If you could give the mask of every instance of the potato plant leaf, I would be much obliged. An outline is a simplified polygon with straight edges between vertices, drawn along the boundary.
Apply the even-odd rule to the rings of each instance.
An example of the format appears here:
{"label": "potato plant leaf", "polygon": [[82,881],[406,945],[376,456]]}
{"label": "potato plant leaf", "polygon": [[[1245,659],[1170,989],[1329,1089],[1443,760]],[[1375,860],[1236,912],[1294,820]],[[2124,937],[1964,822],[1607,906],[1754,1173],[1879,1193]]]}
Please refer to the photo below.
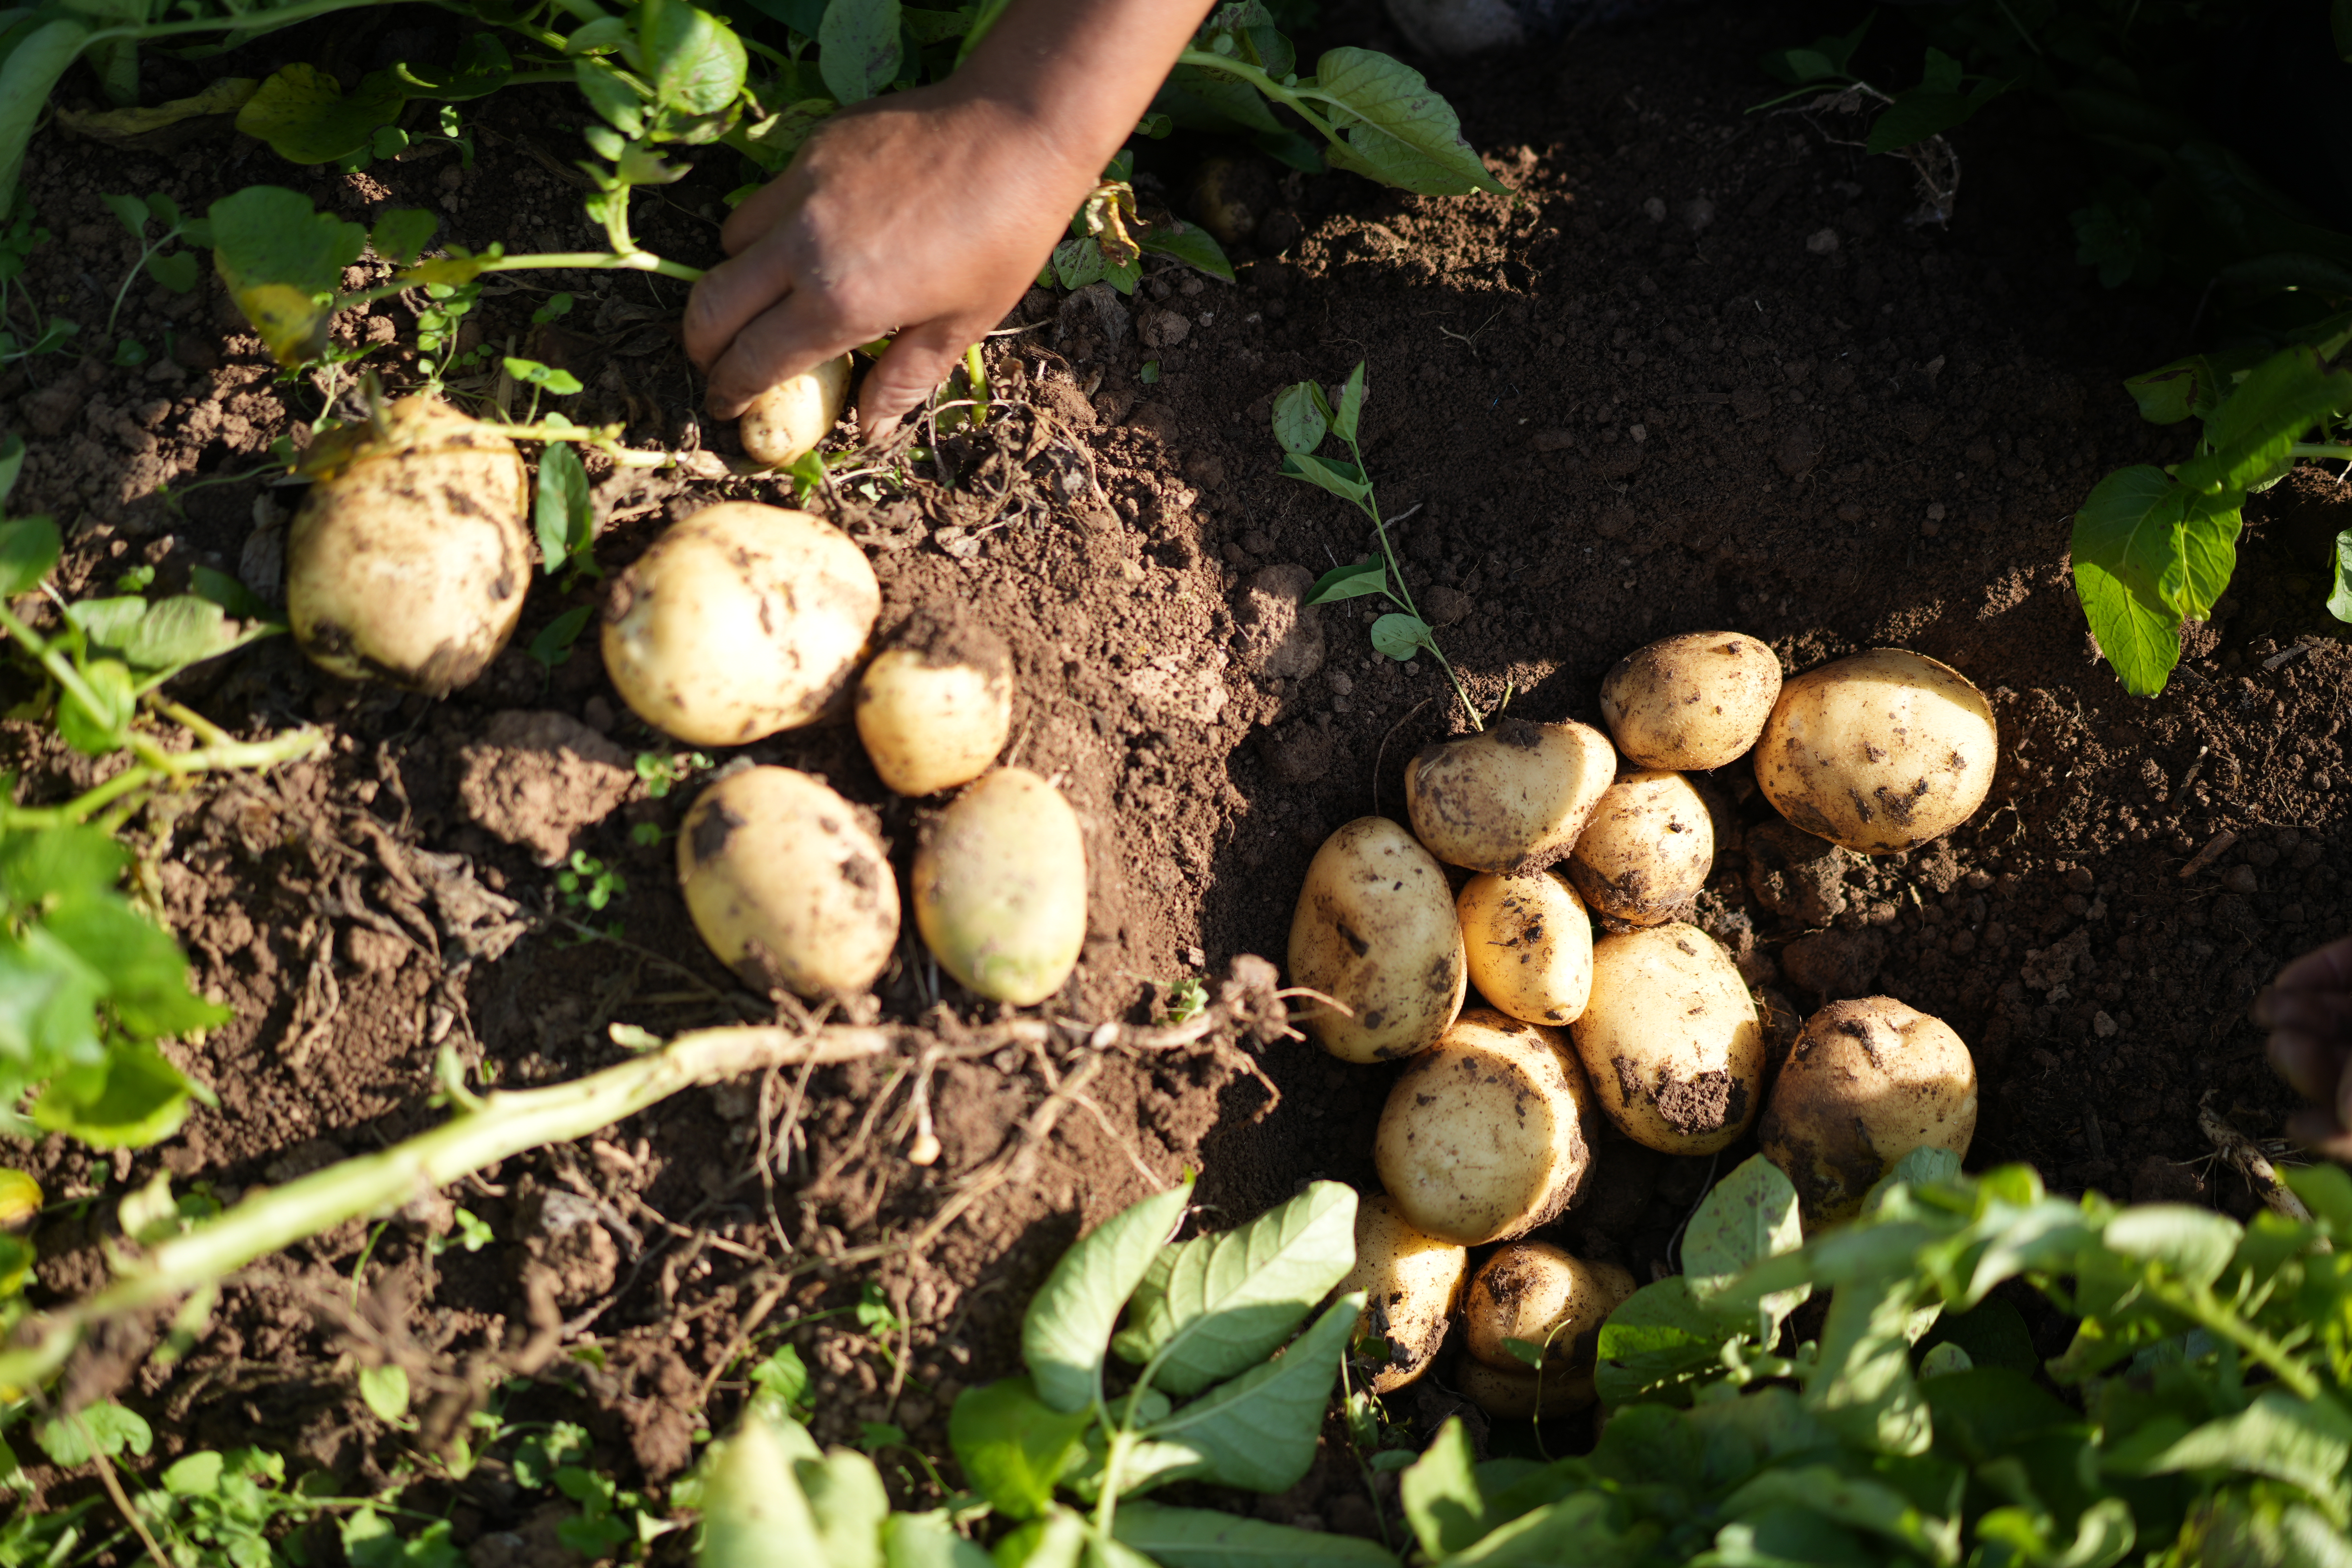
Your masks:
{"label": "potato plant leaf", "polygon": [[971,1485],[998,1510],[1012,1519],[1028,1519],[1044,1511],[1057,1480],[1079,1452],[1081,1438],[1094,1418],[1091,1409],[1057,1413],[1038,1398],[1030,1378],[1019,1375],[963,1392],[951,1410],[949,1428],[951,1446]]}
{"label": "potato plant leaf", "polygon": [[1120,1508],[1113,1526],[1117,1541],[1165,1568],[1238,1568],[1262,1564],[1268,1568],[1393,1568],[1397,1558],[1376,1542],[1342,1534],[1300,1529],[1214,1510],[1169,1507],[1139,1502]]}
{"label": "potato plant leaf", "polygon": [[1170,1474],[1262,1492],[1280,1492],[1297,1483],[1312,1464],[1324,1413],[1347,1342],[1365,1302],[1363,1292],[1353,1292],[1339,1300],[1274,1360],[1230,1380],[1144,1429],[1147,1438],[1186,1447],[1197,1457],[1193,1463]]}
{"label": "potato plant leaf", "polygon": [[397,80],[415,95],[444,101],[463,101],[485,96],[507,85],[514,74],[511,56],[495,33],[486,30],[468,35],[460,45],[456,59],[446,72],[428,68],[421,72],[405,63],[393,67]]}
{"label": "potato plant leaf", "polygon": [[348,96],[333,75],[299,61],[284,67],[268,78],[237,112],[236,129],[267,142],[280,157],[297,164],[318,165],[341,160],[368,145],[375,131],[398,120],[407,98],[398,79],[388,70],[370,72]]}
{"label": "potato plant leaf", "polygon": [[331,304],[343,268],[358,258],[367,239],[364,228],[313,210],[309,198],[284,187],[248,186],[211,205],[208,214],[214,238],[215,268],[238,305],[280,364],[298,365],[314,356],[331,321]]}
{"label": "potato plant leaf", "polygon": [[1298,457],[1313,453],[1330,429],[1321,388],[1309,381],[1286,386],[1275,398],[1272,415],[1274,435],[1285,452]]}
{"label": "potato plant leaf", "polygon": [[1370,627],[1370,639],[1376,651],[1399,662],[1410,660],[1424,649],[1433,649],[1431,628],[1419,617],[1400,612],[1391,612],[1379,617]]}
{"label": "potato plant leaf", "polygon": [[2110,474],[2093,489],[2074,518],[2071,551],[2076,587],[2094,637],[2126,690],[2137,696],[2154,696],[2162,690],[2179,657],[2179,606],[2163,589],[2167,576],[2179,577],[2186,495],[2158,468],[2139,464]]}
{"label": "potato plant leaf", "polygon": [[[638,43],[645,71],[651,79],[656,108],[688,116],[713,115],[727,108],[743,88],[749,59],[741,40],[719,19],[685,0],[643,0],[639,7]],[[895,16],[897,0],[887,0]]]}
{"label": "potato plant leaf", "polygon": [[1438,1561],[1467,1549],[1489,1530],[1484,1497],[1474,1469],[1475,1455],[1460,1416],[1449,1417],[1435,1438],[1400,1479],[1400,1494],[1405,1515],[1425,1555]]}
{"label": "potato plant leaf", "polygon": [[1461,137],[1457,114],[1416,70],[1389,57],[1360,48],[1340,47],[1320,57],[1312,87],[1300,83],[1301,94],[1329,108],[1344,145],[1328,147],[1324,154],[1333,164],[1422,195],[1462,195],[1475,190],[1503,195],[1507,188],[1488,174],[1475,151]]}
{"label": "potato plant leaf", "polygon": [[797,1424],[753,1407],[712,1458],[701,1499],[702,1562],[734,1568],[798,1568],[825,1562],[817,1521],[794,1470],[793,1456],[815,1447]]}
{"label": "potato plant leaf", "polygon": [[901,8],[898,0],[829,0],[817,37],[819,44],[818,68],[826,85],[839,103],[851,104],[873,98],[896,80],[902,60]]}
{"label": "potato plant leaf", "polygon": [[1685,1277],[1676,1275],[1641,1288],[1612,1314],[1599,1332],[1595,1383],[1602,1403],[1613,1407],[1640,1398],[1687,1404],[1691,1389],[1704,1373],[1721,1368],[1722,1345],[1744,1332],[1740,1321],[1717,1312],[1696,1298]]}
{"label": "potato plant leaf", "polygon": [[[44,515],[0,523],[0,597],[11,597],[33,589],[57,566],[62,547],[59,533],[53,521]],[[16,455],[21,463],[21,446]],[[6,477],[13,482],[13,468]]]}
{"label": "potato plant leaf", "polygon": [[422,251],[438,227],[439,220],[426,210],[402,208],[386,211],[369,233],[369,245],[381,258],[397,267],[408,265]]}
{"label": "potato plant leaf", "polygon": [[[1802,1243],[1797,1193],[1786,1175],[1761,1154],[1752,1156],[1720,1182],[1704,1198],[1685,1230],[1681,1261],[1692,1297],[1703,1304],[1715,1302],[1743,1273],[1766,1258],[1795,1251]],[[1766,1296],[1759,1305],[1763,1315],[1757,1326],[1759,1339],[1769,1342],[1784,1318],[1804,1301],[1811,1290],[1801,1288]]]}
{"label": "potato plant leaf", "polygon": [[31,1120],[38,1129],[67,1133],[98,1149],[142,1148],[173,1135],[186,1120],[192,1090],[186,1079],[152,1046],[114,1047],[100,1061],[68,1068],[52,1079],[32,1106]]}
{"label": "potato plant leaf", "polygon": [[892,1513],[881,1535],[885,1568],[992,1568],[993,1560],[984,1549],[957,1534],[943,1509],[917,1513]]}
{"label": "potato plant leaf", "polygon": [[1388,591],[1388,576],[1386,565],[1379,561],[1365,561],[1333,568],[1318,579],[1305,601],[1309,606]]}
{"label": "potato plant leaf", "polygon": [[1142,252],[1166,255],[1199,271],[1230,284],[1235,280],[1232,266],[1217,241],[1205,230],[1180,220],[1171,220],[1138,232],[1135,238]]}
{"label": "potato plant leaf", "polygon": [[1302,479],[1355,504],[1361,504],[1372,488],[1354,464],[1319,458],[1310,454],[1286,452],[1279,471],[1286,477]]}
{"label": "potato plant leaf", "polygon": [[0,59],[0,218],[7,217],[12,209],[24,158],[35,126],[48,108],[51,93],[68,67],[79,57],[92,28],[80,20],[60,18],[46,21],[20,37]]}
{"label": "potato plant leaf", "polygon": [[0,505],[5,505],[21,473],[26,449],[22,437],[14,430],[0,436]]}
{"label": "potato plant leaf", "polygon": [[1034,1298],[1023,1322],[1022,1347],[1038,1394],[1048,1407],[1066,1414],[1087,1409],[1098,1402],[1103,1362],[1118,1313],[1143,1277],[1191,1199],[1190,1183],[1144,1199],[1106,1221],[1063,1256]]}

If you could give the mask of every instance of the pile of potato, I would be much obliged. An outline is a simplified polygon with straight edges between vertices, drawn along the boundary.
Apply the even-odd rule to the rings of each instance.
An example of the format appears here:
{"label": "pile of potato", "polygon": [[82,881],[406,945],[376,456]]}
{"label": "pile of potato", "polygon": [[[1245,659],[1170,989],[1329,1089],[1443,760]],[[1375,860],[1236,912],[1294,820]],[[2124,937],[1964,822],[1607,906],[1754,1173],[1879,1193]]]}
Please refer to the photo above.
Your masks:
{"label": "pile of potato", "polygon": [[[1011,655],[991,633],[915,618],[877,655],[870,647],[883,600],[865,553],[835,526],[807,512],[725,501],[678,521],[614,581],[604,611],[600,648],[616,691],[646,723],[688,745],[740,746],[826,719],[851,718],[879,777],[895,793],[916,798],[962,789],[928,821],[908,883],[918,931],[942,969],[977,994],[1022,1005],[1059,990],[1075,967],[1087,931],[1087,864],[1078,818],[1052,783],[1019,767],[992,768],[1009,736],[1013,696]],[[531,570],[524,466],[506,437],[427,397],[406,398],[328,458],[289,534],[288,595],[296,638],[313,660],[341,676],[378,679],[439,695],[478,676],[513,633]],[[820,780],[784,767],[725,770],[691,806],[677,841],[677,871],[697,931],[749,984],[816,999],[866,991],[890,962],[900,931],[900,888],[872,818]],[[837,414],[846,363],[814,377],[801,426]]]}
{"label": "pile of potato", "polygon": [[[1956,670],[1906,649],[1874,649],[1785,681],[1770,647],[1740,633],[1668,637],[1621,660],[1600,691],[1607,733],[1575,721],[1499,721],[1482,733],[1429,747],[1408,765],[1406,828],[1381,817],[1359,818],[1333,833],[1311,862],[1289,937],[1289,982],[1331,1000],[1301,1021],[1326,1050],[1350,1062],[1403,1061],[1377,1127],[1373,1157],[1384,1191],[1360,1207],[1357,1268],[1343,1289],[1367,1290],[1366,1330],[1389,1346],[1375,1390],[1401,1387],[1428,1370],[1457,1314],[1467,1342],[1453,1377],[1464,1392],[1496,1416],[1556,1415],[1591,1403],[1598,1328],[1636,1284],[1623,1268],[1528,1238],[1592,1191],[1604,1118],[1624,1138],[1671,1155],[1711,1156],[1750,1131],[1797,1187],[1808,1227],[1852,1215],[1879,1176],[1916,1147],[1967,1148],[1976,1122],[1976,1076],[1967,1047],[1948,1026],[1887,996],[1837,1000],[1810,1018],[1780,1063],[1770,1063],[1758,1005],[1727,952],[1688,920],[1713,866],[1716,839],[1708,805],[1685,776],[1750,759],[1763,795],[1790,823],[1863,854],[1891,854],[1940,837],[1979,809],[1995,770],[1997,737],[1989,702]],[[1473,1272],[1468,1250],[1501,1243]]]}

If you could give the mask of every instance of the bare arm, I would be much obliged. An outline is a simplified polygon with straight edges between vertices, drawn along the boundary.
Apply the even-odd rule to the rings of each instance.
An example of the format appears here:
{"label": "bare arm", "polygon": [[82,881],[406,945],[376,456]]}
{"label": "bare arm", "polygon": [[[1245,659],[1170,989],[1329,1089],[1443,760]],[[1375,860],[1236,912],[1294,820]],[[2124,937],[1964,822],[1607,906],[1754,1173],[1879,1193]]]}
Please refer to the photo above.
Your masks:
{"label": "bare arm", "polygon": [[721,235],[729,258],[696,286],[686,313],[686,348],[710,373],[709,410],[731,418],[760,391],[858,344],[895,331],[894,344],[865,381],[858,411],[870,435],[885,434],[945,377],[962,351],[998,322],[1032,282],[1109,158],[1130,134],[1169,68],[1209,9],[1211,0],[1017,0],[948,81],[852,106],[821,125],[785,171],[732,214]]}

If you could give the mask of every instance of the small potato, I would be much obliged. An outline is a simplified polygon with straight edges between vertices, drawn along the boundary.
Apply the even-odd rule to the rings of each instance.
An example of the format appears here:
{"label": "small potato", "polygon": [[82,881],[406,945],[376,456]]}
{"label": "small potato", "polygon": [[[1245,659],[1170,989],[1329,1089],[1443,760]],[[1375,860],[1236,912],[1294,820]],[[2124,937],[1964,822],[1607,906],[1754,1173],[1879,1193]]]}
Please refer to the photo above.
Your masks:
{"label": "small potato", "polygon": [[978,621],[937,621],[920,617],[868,666],[859,683],[855,713],[859,736],[884,784],[901,796],[921,796],[966,784],[985,772],[1010,736],[1013,703],[1013,669],[1010,653],[1002,639]]}
{"label": "small potato", "polygon": [[1603,915],[1632,925],[1645,926],[1686,917],[1712,867],[1715,846],[1711,816],[1703,799],[1680,773],[1647,769],[1624,774],[1605,793],[1566,865],[1569,879],[1586,902]]}
{"label": "small potato", "polygon": [[1674,1154],[1709,1154],[1736,1142],[1759,1111],[1766,1065],[1763,1032],[1753,1000],[1729,955],[1706,931],[1677,922],[1602,937],[1594,943],[1593,1000],[1572,1027],[1575,1044],[1602,1109],[1627,1136],[1647,1147]]}
{"label": "small potato", "polygon": [[532,572],[530,538],[523,525],[529,493],[523,462],[510,440],[429,396],[404,397],[386,411],[382,426],[354,426],[331,449],[313,452],[313,471],[324,470],[289,526],[286,545],[286,591],[289,623],[296,641],[313,663],[340,677],[377,679],[438,697],[478,678],[509,640],[520,616]]}
{"label": "small potato", "polygon": [[918,929],[942,968],[978,994],[1020,1005],[1039,1002],[1060,989],[1076,963],[1087,930],[1087,866],[1081,828],[1075,812],[1051,783],[1023,768],[1002,768],[968,788],[940,814],[917,850],[911,884]]}
{"label": "small potato", "polygon": [[1360,1290],[1368,1297],[1360,1331],[1385,1340],[1388,1362],[1370,1381],[1374,1393],[1387,1393],[1417,1380],[1426,1369],[1442,1344],[1466,1272],[1465,1248],[1417,1230],[1401,1216],[1391,1198],[1378,1195],[1364,1198],[1358,1206],[1355,1223],[1355,1265],[1333,1293],[1338,1298]]}
{"label": "small potato", "polygon": [[1482,874],[1465,884],[1456,900],[1470,981],[1487,1004],[1514,1018],[1550,1026],[1567,1025],[1582,1014],[1591,994],[1591,923],[1579,897],[1555,869],[1521,876]]}
{"label": "small potato", "polygon": [[740,745],[814,721],[846,690],[880,608],[879,585],[863,552],[839,529],[808,513],[747,502],[723,502],[701,510],[674,525],[615,580],[604,608],[601,647],[607,671],[626,704],[649,724],[690,745]]}
{"label": "small potato", "polygon": [[1901,851],[1940,837],[1965,822],[1985,800],[1997,765],[1998,740],[1995,719],[1985,695],[1949,666],[1907,650],[1883,647],[1825,665],[1787,682],[1754,752],[1757,780],[1771,805],[1798,827],[1866,855]]}
{"label": "small potato", "polygon": [[1544,1366],[1548,1373],[1591,1367],[1601,1323],[1636,1289],[1631,1273],[1619,1264],[1582,1261],[1556,1246],[1537,1240],[1509,1243],[1491,1255],[1472,1279],[1465,1302],[1465,1343],[1472,1355],[1494,1367],[1524,1371],[1528,1364],[1505,1342],[1509,1339],[1545,1348]]}
{"label": "small potato", "polygon": [[1486,1008],[1464,1013],[1433,1048],[1414,1059],[1394,1083],[1377,1126],[1374,1160],[1382,1183],[1404,1220],[1428,1234],[1468,1247],[1517,1237],[1559,1215],[1576,1199],[1592,1166],[1593,1152],[1586,1123],[1594,1098],[1582,1072],[1556,1033]]}
{"label": "small potato", "polygon": [[1570,1415],[1591,1406],[1597,1397],[1592,1370],[1589,1367],[1570,1372],[1538,1371],[1522,1365],[1508,1369],[1491,1365],[1474,1357],[1463,1357],[1453,1373],[1461,1393],[1492,1417],[1518,1420]]}
{"label": "small potato", "polygon": [[1416,836],[1440,860],[1482,872],[1523,873],[1549,867],[1570,850],[1615,775],[1615,752],[1600,731],[1572,721],[1541,724],[1505,718],[1481,733],[1425,748],[1407,769],[1407,809]]}
{"label": "small potato", "polygon": [[1882,996],[1834,1002],[1809,1017],[1780,1071],[1759,1127],[1759,1148],[1796,1186],[1807,1229],[1856,1215],[1868,1190],[1907,1153],[1921,1147],[1943,1148],[1965,1157],[1977,1122],[1978,1089],[1972,1057],[1949,1026],[1895,999]]}
{"label": "small potato", "polygon": [[1326,1050],[1344,1060],[1367,1063],[1412,1056],[1434,1043],[1460,1011],[1467,985],[1463,938],[1443,868],[1405,830],[1386,818],[1367,816],[1344,825],[1323,844],[1311,862],[1294,915],[1287,952],[1290,983],[1332,997],[1352,1012],[1352,1017],[1328,1007],[1309,1012],[1301,1022]]}
{"label": "small potato", "polygon": [[845,354],[771,387],[754,398],[740,418],[738,436],[747,455],[755,462],[769,468],[787,466],[815,447],[831,432],[845,404],[852,370],[852,360]]}
{"label": "small potato", "polygon": [[756,991],[786,989],[810,1000],[866,992],[890,959],[899,929],[900,897],[886,850],[857,809],[824,784],[793,769],[762,765],[734,773],[706,788],[686,816],[677,839],[677,869],[688,911],[704,942]]}
{"label": "small potato", "polygon": [[1604,679],[1600,692],[1601,710],[1620,752],[1645,768],[1704,772],[1727,765],[1755,746],[1782,688],[1782,670],[1769,645],[1737,632],[1700,632],[1668,637],[1643,647],[1620,661]]}

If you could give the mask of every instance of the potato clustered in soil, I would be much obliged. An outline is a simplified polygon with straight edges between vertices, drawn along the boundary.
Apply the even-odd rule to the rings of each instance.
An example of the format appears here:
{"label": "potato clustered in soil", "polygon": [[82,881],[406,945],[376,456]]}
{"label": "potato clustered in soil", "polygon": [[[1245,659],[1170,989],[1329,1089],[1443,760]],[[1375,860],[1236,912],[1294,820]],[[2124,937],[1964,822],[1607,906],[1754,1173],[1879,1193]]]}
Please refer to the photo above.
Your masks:
{"label": "potato clustered in soil", "polygon": [[1981,805],[1998,741],[1985,698],[1956,670],[1904,649],[1877,649],[1786,680],[1769,647],[1738,632],[1703,632],[1667,638],[1631,654],[1608,674],[1601,697],[1611,736],[1586,725],[1509,721],[1423,751],[1407,766],[1407,828],[1384,817],[1361,817],[1333,833],[1314,858],[1293,916],[1288,981],[1320,998],[1301,1022],[1341,1060],[1402,1063],[1374,1131],[1373,1163],[1383,1188],[1360,1209],[1355,1288],[1369,1294],[1363,1333],[1388,1347],[1373,1386],[1392,1391],[1435,1365],[1456,1318],[1465,1331],[1448,1379],[1493,1416],[1516,1419],[1567,1414],[1591,1403],[1598,1331],[1636,1283],[1615,1259],[1577,1257],[1536,1234],[1608,1187],[1601,1127],[1660,1154],[1715,1157],[1760,1127],[1761,1149],[1796,1185],[1808,1227],[1844,1216],[1903,1154],[1930,1145],[1965,1154],[1976,1121],[1976,1077],[1968,1048],[1947,1025],[1888,997],[1832,999],[1775,1064],[1759,1003],[1728,951],[1691,921],[1716,853],[1709,802],[1684,770],[1717,770],[1750,758],[1759,786],[1794,827],[1871,855],[1910,848],[1951,830]]}

